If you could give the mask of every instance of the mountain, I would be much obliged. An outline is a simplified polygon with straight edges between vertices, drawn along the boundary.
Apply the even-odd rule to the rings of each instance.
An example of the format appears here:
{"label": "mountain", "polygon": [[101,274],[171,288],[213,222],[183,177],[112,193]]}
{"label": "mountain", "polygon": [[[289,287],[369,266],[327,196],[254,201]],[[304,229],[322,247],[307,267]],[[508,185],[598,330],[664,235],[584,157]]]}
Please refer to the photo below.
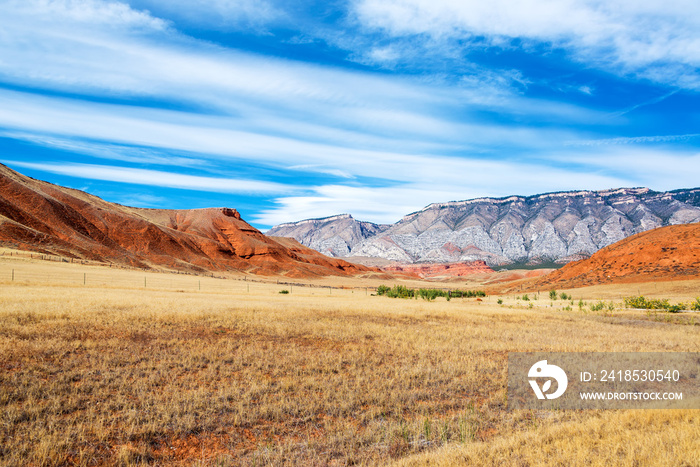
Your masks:
{"label": "mountain", "polygon": [[32,179],[0,165],[0,245],[74,258],[78,258],[143,268],[158,267],[199,272],[210,271],[239,271],[267,275],[280,274],[292,277],[306,277],[332,275],[352,275],[371,272],[372,269],[325,256],[294,241],[267,237],[244,221],[236,210],[228,208],[217,208],[190,210],[168,210],[132,208],[111,203],[83,192]]}
{"label": "mountain", "polygon": [[569,288],[608,283],[625,283],[700,278],[700,223],[661,227],[634,235],[600,250],[587,259],[571,263],[539,279],[533,287],[551,287]]}
{"label": "mountain", "polygon": [[375,236],[388,229],[391,225],[381,225],[356,220],[348,213],[319,219],[312,219],[277,225],[267,232],[267,235],[282,237],[290,237],[311,248],[328,256],[341,257],[348,256],[352,247],[371,237]]}
{"label": "mountain", "polygon": [[[700,221],[700,188],[657,193],[647,188],[621,188],[609,190],[548,193],[528,197],[484,198],[455,202],[432,204],[388,227],[380,226],[374,235],[368,229],[366,237],[348,233],[349,215],[324,219],[315,231],[316,221],[305,221],[274,228],[270,232],[282,232],[313,248],[320,247],[318,242],[312,244],[310,239],[323,238],[324,245],[343,244],[348,252],[336,256],[353,257],[376,257],[403,263],[484,261],[491,266],[519,263],[539,264],[551,262],[563,263],[588,257],[600,249],[634,234],[665,225],[684,224]],[[343,253],[345,249],[339,248],[335,252]],[[295,226],[307,226],[297,231]],[[360,223],[352,219],[352,226]]]}

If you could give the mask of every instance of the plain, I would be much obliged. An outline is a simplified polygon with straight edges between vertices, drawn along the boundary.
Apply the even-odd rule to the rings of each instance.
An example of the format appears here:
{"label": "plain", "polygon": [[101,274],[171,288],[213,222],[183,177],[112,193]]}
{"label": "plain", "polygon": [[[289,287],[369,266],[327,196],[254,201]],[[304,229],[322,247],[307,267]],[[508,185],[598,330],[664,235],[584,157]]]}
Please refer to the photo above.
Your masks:
{"label": "plain", "polygon": [[[700,281],[603,286],[565,291],[573,300],[550,300],[548,292],[485,297],[431,301],[373,296],[373,288],[387,281],[352,279],[294,282],[236,276],[226,279],[103,268],[3,256],[0,260],[0,464],[7,465],[193,464],[198,465],[354,465],[398,463],[405,465],[700,465],[700,411],[508,411],[506,397],[507,353],[513,351],[700,351],[700,315],[624,310],[621,297],[640,293],[679,301],[693,299]],[[603,301],[607,306],[594,312],[589,305]]]}

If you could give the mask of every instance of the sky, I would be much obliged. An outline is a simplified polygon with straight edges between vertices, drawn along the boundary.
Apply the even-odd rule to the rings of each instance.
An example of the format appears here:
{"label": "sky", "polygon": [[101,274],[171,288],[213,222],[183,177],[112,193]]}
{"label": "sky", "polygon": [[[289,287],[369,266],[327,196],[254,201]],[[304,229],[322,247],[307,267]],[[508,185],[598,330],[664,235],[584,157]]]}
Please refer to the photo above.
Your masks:
{"label": "sky", "polygon": [[293,2],[277,0],[0,0],[0,162],[28,176],[93,193],[111,202],[146,208],[190,209],[222,206],[236,208],[249,223],[263,230],[280,223],[347,213],[367,222],[390,223],[433,202],[574,190],[645,186],[660,191],[700,186],[700,2],[693,0],[301,0]]}

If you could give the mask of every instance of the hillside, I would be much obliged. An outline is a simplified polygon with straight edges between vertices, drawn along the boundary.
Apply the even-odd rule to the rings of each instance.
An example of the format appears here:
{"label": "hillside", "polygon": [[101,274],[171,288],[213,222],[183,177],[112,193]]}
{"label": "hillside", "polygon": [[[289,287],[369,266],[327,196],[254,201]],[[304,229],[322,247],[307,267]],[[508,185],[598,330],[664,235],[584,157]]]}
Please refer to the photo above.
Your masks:
{"label": "hillside", "polygon": [[675,280],[700,278],[700,223],[667,226],[640,233],[602,249],[587,259],[570,263],[535,282],[533,286],[541,288],[549,286],[561,288],[570,288],[609,283],[626,283]]}
{"label": "hillside", "polygon": [[280,274],[295,277],[359,274],[370,272],[370,268],[327,257],[299,245],[293,245],[267,237],[244,221],[236,210],[228,208],[216,208],[192,210],[165,210],[132,208],[111,203],[83,192],[32,179],[0,165],[0,244],[26,250],[142,268],[157,267],[201,272],[206,271],[237,271],[268,275]]}
{"label": "hillside", "polygon": [[489,274],[494,273],[493,269],[488,266],[482,261],[474,261],[472,262],[457,263],[409,264],[388,265],[381,267],[382,270],[391,273],[403,273],[412,274],[424,279],[450,279],[479,274]]}
{"label": "hillside", "polygon": [[[275,227],[270,232],[292,236],[305,245],[345,257],[375,257],[403,263],[446,263],[482,260],[491,266],[518,263],[540,264],[554,261],[563,263],[588,257],[600,249],[632,235],[662,226],[700,222],[700,189],[686,189],[660,193],[646,188],[622,188],[613,190],[550,193],[526,197],[485,198],[429,205],[420,211],[407,215],[393,226],[378,226],[376,233],[368,229],[361,235],[356,235],[358,221],[349,222],[349,216],[338,216],[322,220],[306,221]],[[342,244],[342,248],[332,248],[336,244]]]}

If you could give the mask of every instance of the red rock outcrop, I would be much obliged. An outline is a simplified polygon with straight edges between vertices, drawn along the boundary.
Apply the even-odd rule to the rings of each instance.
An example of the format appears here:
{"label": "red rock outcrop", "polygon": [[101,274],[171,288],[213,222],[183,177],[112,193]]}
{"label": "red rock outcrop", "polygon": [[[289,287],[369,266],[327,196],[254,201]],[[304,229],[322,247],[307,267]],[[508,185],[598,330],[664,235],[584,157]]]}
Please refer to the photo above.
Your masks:
{"label": "red rock outcrop", "polygon": [[268,237],[245,222],[237,211],[227,208],[217,208],[190,210],[166,210],[133,208],[111,203],[83,192],[32,179],[0,165],[0,243],[21,249],[144,268],[161,267],[178,270],[205,271],[239,271],[267,275],[285,275],[293,277],[310,277],[330,275],[355,275],[378,270],[327,257],[287,240]]}
{"label": "red rock outcrop", "polygon": [[390,265],[381,267],[381,269],[387,272],[394,272],[410,274],[427,279],[431,278],[460,277],[469,275],[495,272],[483,261],[479,261],[452,263],[435,263]]}
{"label": "red rock outcrop", "polygon": [[587,259],[567,264],[563,267],[540,279],[535,283],[535,287],[555,286],[563,288],[569,288],[608,283],[627,283],[657,281],[664,281],[700,278],[700,223],[661,227],[634,235],[600,250]]}

